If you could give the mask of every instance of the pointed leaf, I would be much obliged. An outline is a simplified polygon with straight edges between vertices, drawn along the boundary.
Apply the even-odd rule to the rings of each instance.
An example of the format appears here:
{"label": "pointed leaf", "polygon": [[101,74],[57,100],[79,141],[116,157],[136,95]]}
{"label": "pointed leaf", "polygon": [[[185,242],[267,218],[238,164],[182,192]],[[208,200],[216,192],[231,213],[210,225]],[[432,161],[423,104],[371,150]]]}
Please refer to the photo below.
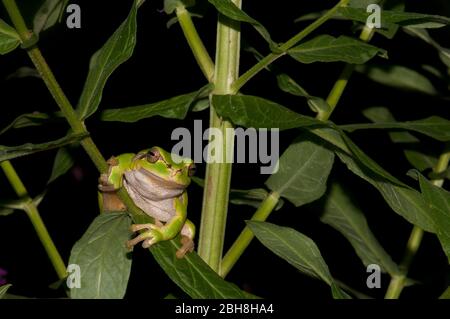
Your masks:
{"label": "pointed leaf", "polygon": [[47,183],[48,184],[52,183],[54,181],[59,177],[63,175],[69,171],[74,164],[74,160],[73,158],[66,147],[63,147],[58,150],[54,161],[52,170],[51,175]]}
{"label": "pointed leaf", "polygon": [[272,49],[275,49],[277,46],[272,40],[269,33],[265,27],[260,23],[256,20],[251,17],[239,8],[230,0],[208,0],[219,12],[230,19],[242,22],[248,23],[253,26],[258,33],[267,41]]}
{"label": "pointed leaf", "polygon": [[397,66],[392,66],[384,67],[372,66],[357,66],[355,70],[364,74],[373,81],[388,86],[409,91],[416,91],[424,94],[435,95],[438,93],[431,82],[426,77],[411,69],[401,66]]}
{"label": "pointed leaf", "polygon": [[126,256],[128,252],[125,244],[130,236],[129,228],[131,221],[127,214],[123,212],[103,213],[96,217],[80,240],[76,242],[72,249],[69,264],[75,264],[80,267],[81,281],[81,288],[71,288],[70,295],[72,299],[117,299],[122,298],[125,294],[131,267],[131,259]]}
{"label": "pointed leaf", "polygon": [[232,121],[235,125],[239,125],[247,127],[264,128],[277,128],[281,130],[290,129],[298,127],[314,126],[315,125],[323,126],[323,123],[313,118],[296,113],[281,105],[276,103],[259,97],[246,95],[214,95],[212,99],[212,103],[220,115]]}
{"label": "pointed leaf", "polygon": [[185,94],[155,103],[145,105],[135,106],[118,109],[110,109],[106,110],[101,113],[101,120],[106,121],[115,121],[132,123],[143,119],[155,116],[159,116],[167,118],[184,119],[189,110],[197,100],[202,98],[210,93],[212,88],[209,84],[198,91]]}
{"label": "pointed leaf", "polygon": [[[390,27],[392,24],[403,26],[407,26],[415,28],[439,28],[450,24],[450,18],[443,16],[433,15],[411,12],[406,12],[391,10],[383,10],[381,16],[381,27],[385,29]],[[340,7],[339,14],[349,19],[365,23],[372,13],[367,13],[366,6],[363,8],[353,8],[349,6],[345,7]]]}
{"label": "pointed leaf", "polygon": [[398,274],[398,268],[391,258],[386,252],[375,237],[368,226],[367,221],[363,213],[353,204],[351,199],[338,183],[334,183],[331,188],[330,192],[327,197],[323,216],[322,214],[321,221],[329,225],[339,231],[351,244],[362,261],[365,266],[372,264],[377,264],[382,267],[382,271],[387,272],[392,275]]}
{"label": "pointed leaf", "polygon": [[[381,194],[390,207],[397,213],[413,224],[418,226],[427,231],[434,232],[434,224],[429,215],[428,209],[420,193],[406,185],[384,170],[361,150],[348,138],[344,141],[342,133],[329,129],[315,129],[311,132],[337,147],[335,153],[348,168],[351,171],[375,187]],[[358,152],[354,153],[357,148]],[[351,149],[348,145],[352,145]]]}
{"label": "pointed leaf", "polygon": [[[267,222],[247,221],[248,226],[262,244],[268,248],[274,253],[307,275],[322,280],[332,287],[335,292],[332,294],[336,296],[336,290],[340,290],[335,284],[328,267],[317,246],[313,240],[291,228],[278,226]],[[343,297],[343,293],[338,295]]]}
{"label": "pointed leaf", "polygon": [[289,50],[288,53],[293,58],[302,63],[327,62],[336,62],[340,61],[355,64],[361,64],[365,63],[374,57],[379,54],[386,57],[386,51],[356,39],[346,36],[342,36],[335,38],[329,35],[321,35],[313,39],[303,43]]}
{"label": "pointed leaf", "polygon": [[[428,154],[421,150],[415,149],[416,145],[420,143],[420,140],[408,132],[390,132],[389,135],[391,139],[394,143],[404,143],[404,153],[407,159],[411,165],[415,168],[420,171],[424,171],[435,166],[438,160],[436,156]],[[381,107],[373,107],[367,109],[363,111],[363,115],[372,121],[376,123],[389,122],[396,122],[394,117],[387,108]]]}
{"label": "pointed leaf", "polygon": [[282,155],[279,161],[279,168],[278,172],[270,176],[265,183],[269,189],[276,192],[298,207],[318,199],[326,192],[327,180],[333,165],[334,157],[334,153],[319,143],[307,139],[303,136],[292,143]]}
{"label": "pointed leaf", "polygon": [[441,188],[434,185],[426,179],[420,174],[419,175],[420,187],[425,200],[430,210],[431,215],[435,225],[436,232],[444,251],[450,263],[450,193]]}
{"label": "pointed leaf", "polygon": [[54,141],[38,144],[27,143],[19,146],[4,146],[0,145],[0,161],[7,160],[39,152],[61,147],[69,144],[79,142],[88,135],[86,134],[69,134],[67,136]]}
{"label": "pointed leaf", "polygon": [[17,33],[16,30],[1,19],[0,20],[0,55],[3,55],[8,53],[12,51],[16,48],[18,47],[21,42],[20,37]]}
{"label": "pointed leaf", "polygon": [[6,284],[1,286],[0,287],[0,299],[3,299],[7,291],[12,285],[10,284]]}
{"label": "pointed leaf", "polygon": [[432,116],[427,118],[419,120],[414,121],[400,122],[381,122],[370,124],[359,124],[341,125],[340,128],[350,132],[357,130],[366,129],[399,129],[410,130],[418,132],[443,142],[450,141],[450,121],[440,117],[436,116]]}
{"label": "pointed leaf", "polygon": [[69,1],[70,0],[45,0],[41,6],[38,10],[34,17],[33,24],[33,30],[36,35],[43,31],[51,27],[61,20],[61,18]]}
{"label": "pointed leaf", "polygon": [[448,287],[439,298],[440,299],[450,299],[450,287]]}
{"label": "pointed leaf", "polygon": [[0,135],[1,135],[8,131],[12,129],[16,129],[42,125],[51,121],[59,115],[55,114],[54,117],[44,113],[34,112],[32,113],[22,114],[15,119],[7,126],[0,131]]}
{"label": "pointed leaf", "polygon": [[96,111],[100,103],[105,85],[107,80],[116,69],[130,58],[134,50],[136,42],[136,16],[139,1],[135,0],[133,4],[130,12],[127,18],[107,41],[102,48],[93,55],[90,62],[89,71],[77,109],[80,119],[84,120]]}

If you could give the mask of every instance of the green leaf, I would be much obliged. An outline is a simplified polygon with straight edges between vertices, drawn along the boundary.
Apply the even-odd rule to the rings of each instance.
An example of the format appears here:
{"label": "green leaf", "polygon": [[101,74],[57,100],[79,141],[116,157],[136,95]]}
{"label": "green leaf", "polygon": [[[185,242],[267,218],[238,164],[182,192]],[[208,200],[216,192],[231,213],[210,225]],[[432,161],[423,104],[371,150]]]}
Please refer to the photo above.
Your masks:
{"label": "green leaf", "polygon": [[197,101],[210,93],[212,89],[212,85],[207,85],[198,91],[178,96],[162,101],[145,105],[135,106],[118,109],[109,109],[102,112],[100,118],[104,121],[115,121],[132,123],[143,119],[155,116],[161,116],[167,118],[184,119],[188,111],[194,104]]}
{"label": "green leaf", "polygon": [[288,75],[280,72],[277,76],[277,82],[280,89],[287,93],[297,96],[299,96],[307,98],[308,104],[313,111],[317,113],[328,112],[331,108],[325,100],[319,97],[312,96],[294,80]]}
{"label": "green leaf", "polygon": [[0,20],[0,55],[3,55],[8,53],[12,51],[16,48],[18,47],[21,42],[20,37],[14,28],[10,26],[5,22],[1,19]]}
{"label": "green leaf", "polygon": [[450,287],[448,287],[442,294],[439,298],[440,299],[450,299]]}
{"label": "green leaf", "polygon": [[[342,134],[334,130],[325,128],[311,130],[313,133],[336,147],[335,152],[342,162],[355,174],[371,184],[379,191],[389,206],[398,214],[403,217],[411,223],[418,226],[427,231],[434,232],[434,224],[429,215],[429,210],[420,193],[401,182],[383,169],[360,150],[355,155],[354,151],[358,147],[348,138],[345,142]],[[374,170],[375,166],[379,168]],[[351,149],[348,145],[352,145]]]}
{"label": "green leaf", "polygon": [[[16,210],[9,208],[4,208],[0,207],[0,216],[7,216],[12,214]],[[1,202],[0,205],[1,207]]]}
{"label": "green leaf", "polygon": [[341,36],[337,38],[329,35],[320,35],[313,39],[303,43],[289,50],[288,53],[293,58],[302,63],[327,62],[336,62],[340,61],[355,64],[361,64],[365,63],[374,57],[379,54],[384,57],[386,57],[387,53],[386,51],[366,43],[360,40],[345,36]]}
{"label": "green leaf", "polygon": [[130,219],[126,213],[122,212],[103,213],[96,217],[80,240],[76,242],[72,249],[69,264],[75,264],[80,267],[81,277],[81,288],[72,288],[70,292],[71,299],[121,299],[125,294],[126,290],[131,268],[131,259],[126,256],[128,252],[125,245],[130,236],[129,227],[131,223]]}
{"label": "green leaf", "polygon": [[226,281],[215,272],[195,253],[190,253],[180,260],[175,257],[176,250],[180,247],[179,242],[179,236],[173,240],[169,241],[161,242],[151,248],[151,252],[158,263],[172,280],[186,293],[192,298],[197,299],[247,299],[249,296],[233,284]]}
{"label": "green leaf", "polygon": [[102,93],[107,80],[116,69],[130,58],[134,50],[136,42],[136,19],[138,4],[139,1],[135,0],[127,18],[107,41],[102,48],[95,53],[92,57],[90,63],[88,76],[86,81],[78,104],[77,111],[80,119],[84,120],[96,111],[100,103],[102,97]]}
{"label": "green leaf", "polygon": [[322,280],[335,290],[340,290],[334,283],[334,280],[325,261],[322,256],[317,246],[313,240],[291,228],[278,226],[267,222],[247,221],[248,226],[262,244],[268,248],[274,253],[307,275]]}
{"label": "green leaf", "polygon": [[268,42],[272,50],[276,50],[277,46],[272,40],[269,33],[265,27],[260,23],[256,20],[251,17],[234,4],[231,0],[208,0],[219,12],[230,19],[242,22],[248,23],[253,26],[258,33]]}
{"label": "green leaf", "polygon": [[195,5],[195,0],[164,0],[164,10],[166,14],[172,14],[178,6],[179,7],[189,7]]}
{"label": "green leaf", "polygon": [[7,291],[12,285],[10,284],[6,284],[1,286],[0,287],[0,299],[3,299]]}
{"label": "green leaf", "polygon": [[70,0],[45,0],[41,6],[38,10],[34,17],[33,24],[33,30],[35,34],[39,34],[41,32],[46,30],[54,25],[58,22],[60,22],[63,15],[66,7],[69,1]]}
{"label": "green leaf", "polygon": [[61,147],[69,144],[79,142],[88,135],[86,134],[70,134],[66,136],[57,140],[45,143],[36,144],[28,143],[18,146],[4,146],[0,145],[0,161],[9,160],[15,158],[32,154],[37,152],[44,151],[52,149]]}
{"label": "green leaf", "polygon": [[364,74],[373,81],[390,87],[410,91],[416,91],[424,94],[437,95],[438,93],[431,82],[423,75],[411,69],[401,66],[385,66],[381,67],[377,66],[357,66],[355,70]]}
{"label": "green leaf", "polygon": [[421,133],[425,135],[435,139],[443,142],[450,141],[450,121],[440,117],[436,116],[432,116],[427,118],[419,120],[402,122],[383,122],[364,124],[359,124],[341,125],[340,128],[350,132],[357,130],[366,129],[398,129],[409,130]]}
{"label": "green leaf", "polygon": [[420,187],[424,198],[430,210],[432,219],[434,220],[436,232],[444,251],[450,263],[450,193],[439,187],[434,185],[426,179],[420,174],[419,175]]}
{"label": "green leaf", "polygon": [[408,34],[419,38],[434,47],[438,52],[443,63],[449,68],[450,68],[450,50],[449,48],[445,48],[435,41],[429,34],[427,30],[420,29],[409,27],[404,27],[404,31]]}
{"label": "green leaf", "polygon": [[339,184],[334,183],[331,188],[330,192],[327,197],[324,209],[324,213],[321,217],[321,221],[329,225],[341,233],[351,244],[365,266],[372,264],[377,264],[382,267],[382,271],[387,272],[392,275],[398,274],[398,268],[380,244],[371,231],[364,215],[355,205],[347,194]]}
{"label": "green leaf", "polygon": [[0,131],[0,135],[4,134],[6,132],[11,129],[16,129],[34,126],[39,126],[43,124],[48,123],[53,117],[44,113],[34,112],[32,113],[22,114],[15,119],[7,126]]}
{"label": "green leaf", "polygon": [[17,70],[10,74],[6,77],[6,80],[14,79],[18,79],[23,78],[32,77],[36,78],[41,79],[41,77],[39,73],[36,69],[31,67],[23,66],[24,67],[19,67]]}
{"label": "green leaf", "polygon": [[326,192],[327,180],[333,165],[334,157],[334,153],[319,143],[308,139],[303,136],[294,141],[281,156],[279,162],[279,168],[278,172],[270,176],[266,182],[266,186],[291,202],[297,207],[311,202],[318,199]]}
{"label": "green leaf", "polygon": [[281,105],[276,103],[259,97],[246,95],[213,95],[212,102],[217,112],[222,116],[232,121],[235,125],[239,125],[247,127],[264,128],[277,128],[281,130],[318,125],[323,127],[324,123],[312,118],[296,113]]}
{"label": "green leaf", "polygon": [[[408,132],[390,132],[389,135],[391,139],[394,143],[404,143],[404,153],[407,159],[412,166],[418,170],[421,171],[434,167],[437,162],[437,157],[429,154],[424,153],[424,151],[415,149],[420,140]],[[375,123],[392,122],[396,121],[394,117],[387,108],[381,107],[374,107],[363,110],[363,115]]]}
{"label": "green leaf", "polygon": [[52,170],[51,175],[47,183],[48,184],[52,183],[54,181],[59,177],[67,173],[74,164],[74,160],[69,151],[66,147],[63,147],[58,150],[54,161]]}
{"label": "green leaf", "polygon": [[[406,12],[395,10],[383,10],[381,13],[381,22],[382,28],[388,28],[392,25],[408,26],[416,28],[439,28],[450,24],[450,18],[443,16],[433,15],[411,12]],[[366,10],[367,6],[364,8],[353,8],[349,6],[339,8],[339,14],[349,19],[360,22],[366,23],[367,19],[372,13],[368,13]]]}

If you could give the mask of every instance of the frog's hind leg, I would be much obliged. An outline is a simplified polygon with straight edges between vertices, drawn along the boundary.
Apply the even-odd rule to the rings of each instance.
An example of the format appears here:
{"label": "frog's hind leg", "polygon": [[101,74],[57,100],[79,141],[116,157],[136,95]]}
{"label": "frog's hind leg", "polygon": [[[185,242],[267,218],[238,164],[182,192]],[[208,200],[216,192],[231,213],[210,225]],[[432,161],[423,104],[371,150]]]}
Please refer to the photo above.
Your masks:
{"label": "frog's hind leg", "polygon": [[178,249],[176,253],[176,257],[180,259],[184,257],[187,252],[192,252],[194,249],[195,245],[193,240],[195,236],[195,226],[190,220],[186,220],[184,225],[181,231],[181,241],[182,247]]}

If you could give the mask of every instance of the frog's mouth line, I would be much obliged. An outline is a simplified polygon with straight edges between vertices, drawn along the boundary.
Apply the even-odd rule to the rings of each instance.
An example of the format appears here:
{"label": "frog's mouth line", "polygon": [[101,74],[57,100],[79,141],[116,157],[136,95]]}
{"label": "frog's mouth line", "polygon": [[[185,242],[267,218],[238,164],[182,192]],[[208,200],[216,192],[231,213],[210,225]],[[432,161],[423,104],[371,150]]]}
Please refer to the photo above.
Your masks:
{"label": "frog's mouth line", "polygon": [[182,189],[186,188],[186,185],[180,184],[176,182],[170,180],[166,180],[144,169],[140,169],[139,172],[148,177],[151,178],[152,182],[166,188],[175,189]]}

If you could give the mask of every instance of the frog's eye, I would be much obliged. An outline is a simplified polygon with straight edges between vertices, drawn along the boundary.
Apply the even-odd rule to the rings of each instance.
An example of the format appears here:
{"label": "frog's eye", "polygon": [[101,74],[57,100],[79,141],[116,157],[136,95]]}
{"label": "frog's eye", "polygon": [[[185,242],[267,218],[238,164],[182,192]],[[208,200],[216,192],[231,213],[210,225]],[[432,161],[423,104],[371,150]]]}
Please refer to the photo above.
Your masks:
{"label": "frog's eye", "polygon": [[154,163],[158,161],[158,158],[159,160],[161,156],[158,150],[154,149],[152,149],[147,153],[146,157],[147,161],[151,163]]}
{"label": "frog's eye", "polygon": [[196,167],[195,164],[191,164],[188,169],[188,174],[190,177],[194,175],[196,171]]}

